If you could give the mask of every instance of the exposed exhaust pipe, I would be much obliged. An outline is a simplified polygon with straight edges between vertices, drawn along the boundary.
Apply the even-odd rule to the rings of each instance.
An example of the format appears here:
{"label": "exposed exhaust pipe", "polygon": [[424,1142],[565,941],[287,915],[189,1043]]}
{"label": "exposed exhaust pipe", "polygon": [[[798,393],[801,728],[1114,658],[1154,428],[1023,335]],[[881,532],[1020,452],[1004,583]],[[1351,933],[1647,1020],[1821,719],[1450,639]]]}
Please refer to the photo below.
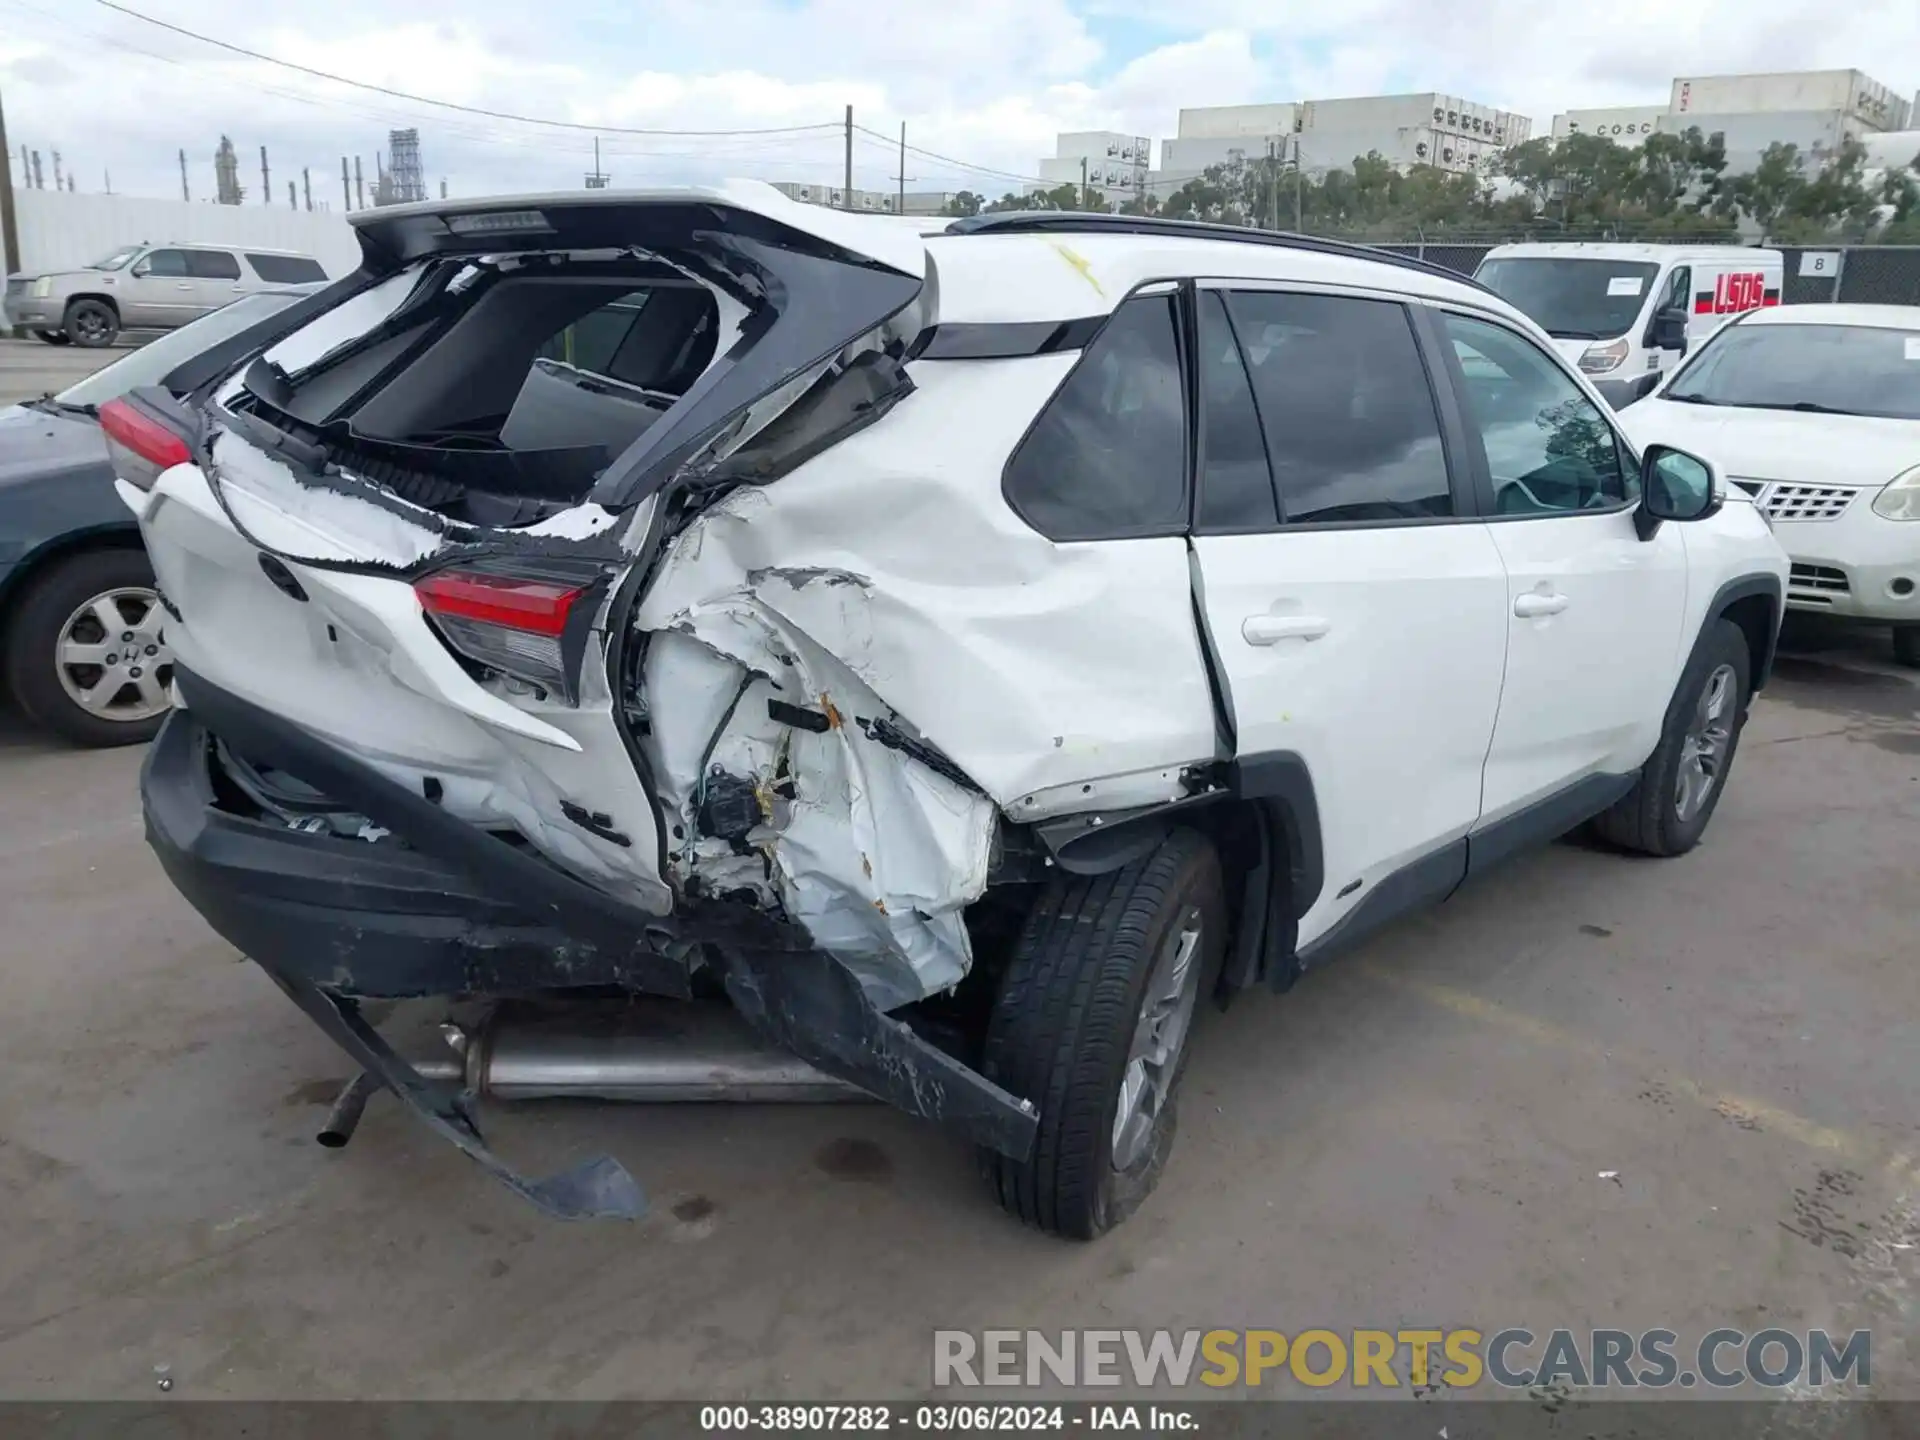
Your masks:
{"label": "exposed exhaust pipe", "polygon": [[530,1012],[502,1007],[471,1033],[450,1025],[442,1031],[456,1054],[415,1063],[423,1077],[455,1083],[483,1096],[505,1100],[580,1098],[642,1102],[815,1102],[871,1099],[864,1091],[819,1070],[793,1054],[765,1046],[729,1008],[717,1004],[633,1004],[609,1012],[583,1008]]}

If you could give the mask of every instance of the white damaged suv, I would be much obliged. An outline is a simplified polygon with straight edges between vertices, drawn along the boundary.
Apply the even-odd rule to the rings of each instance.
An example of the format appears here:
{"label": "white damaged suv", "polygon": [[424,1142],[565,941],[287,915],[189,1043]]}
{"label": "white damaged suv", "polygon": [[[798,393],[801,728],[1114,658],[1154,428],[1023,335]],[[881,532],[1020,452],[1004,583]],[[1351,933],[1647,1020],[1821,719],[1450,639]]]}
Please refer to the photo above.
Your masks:
{"label": "white damaged suv", "polygon": [[1042,1229],[1087,1238],[1119,1222],[1152,1187],[1172,1143],[1175,1093],[1196,1008],[1262,982],[1274,988],[1511,852],[1591,821],[1613,843],[1663,856],[1695,845],[1723,791],[1749,701],[1770,669],[1787,563],[1764,521],[1695,456],[1626,443],[1597,395],[1518,311],[1469,281],[1401,258],[1322,241],[1120,217],[1027,212],[919,227],[803,206],[749,185],[425,204],[356,214],[362,269],[101,415],[159,578],[180,701],[142,775],[150,840],[178,889],[364,1068],[330,1132],[344,1140],[369,1091],[385,1088],[506,1183],[556,1215],[636,1214],[639,1189],[611,1158],[529,1182],[482,1143],[471,1091],[407,1062],[365,1019],[367,999],[619,992],[728,1003],[763,1042],[980,1144],[1000,1202]]}

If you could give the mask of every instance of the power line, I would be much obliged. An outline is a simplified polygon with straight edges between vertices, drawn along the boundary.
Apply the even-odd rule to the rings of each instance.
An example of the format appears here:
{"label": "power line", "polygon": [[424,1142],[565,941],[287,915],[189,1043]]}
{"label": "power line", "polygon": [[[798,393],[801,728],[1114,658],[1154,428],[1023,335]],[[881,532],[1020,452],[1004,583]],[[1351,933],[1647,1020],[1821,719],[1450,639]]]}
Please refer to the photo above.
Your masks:
{"label": "power line", "polygon": [[[1024,175],[970,162],[912,145],[907,145],[906,149],[912,154],[943,163],[961,170],[1022,183],[1045,183],[1042,177]],[[895,138],[857,125],[856,130],[883,143],[890,152],[897,148]]]}
{"label": "power line", "polygon": [[710,130],[654,129],[589,124],[521,115],[509,112],[439,100],[333,74],[259,52],[149,16],[109,0],[95,0],[101,7],[149,25],[263,63],[275,65],[326,81],[376,93],[409,102],[494,119],[591,133],[673,137],[776,135],[842,128],[838,123],[753,129]]}

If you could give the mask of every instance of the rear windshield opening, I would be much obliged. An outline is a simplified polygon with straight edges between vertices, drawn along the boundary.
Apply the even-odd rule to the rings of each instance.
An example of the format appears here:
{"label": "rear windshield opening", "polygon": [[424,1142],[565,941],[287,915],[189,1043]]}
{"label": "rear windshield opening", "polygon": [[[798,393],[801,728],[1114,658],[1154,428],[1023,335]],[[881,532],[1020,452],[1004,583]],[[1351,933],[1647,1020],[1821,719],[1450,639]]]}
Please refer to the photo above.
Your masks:
{"label": "rear windshield opening", "polygon": [[579,502],[609,463],[653,426],[722,353],[721,316],[712,291],[661,265],[638,262],[547,263],[543,257],[518,268],[453,261],[427,262],[395,306],[372,307],[372,324],[315,355],[298,334],[284,352],[271,351],[248,372],[242,411],[323,451],[327,460],[418,503],[481,523],[503,523],[500,507],[475,497],[513,500],[531,517],[544,510]]}

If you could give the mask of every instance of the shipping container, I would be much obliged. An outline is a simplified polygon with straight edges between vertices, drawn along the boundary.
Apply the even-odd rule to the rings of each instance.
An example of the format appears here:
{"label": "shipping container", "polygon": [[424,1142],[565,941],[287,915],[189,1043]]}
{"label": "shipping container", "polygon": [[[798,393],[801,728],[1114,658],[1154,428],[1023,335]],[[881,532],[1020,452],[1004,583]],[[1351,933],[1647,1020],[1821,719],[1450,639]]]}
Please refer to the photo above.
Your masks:
{"label": "shipping container", "polygon": [[1190,108],[1179,110],[1177,139],[1219,139],[1292,133],[1296,126],[1298,107],[1291,103],[1262,104]]}
{"label": "shipping container", "polygon": [[1563,140],[1574,134],[1598,136],[1631,146],[1643,143],[1646,137],[1656,132],[1667,113],[1667,107],[1657,105],[1574,110],[1554,115],[1550,132],[1555,140]]}
{"label": "shipping container", "polygon": [[1705,136],[1724,135],[1729,175],[1751,170],[1771,144],[1790,144],[1796,147],[1810,172],[1822,158],[1836,150],[1845,135],[1861,136],[1863,128],[1860,122],[1835,110],[1810,112],[1738,113],[1694,113],[1665,115],[1659,124],[1662,132],[1678,134],[1696,126]]}
{"label": "shipping container", "polygon": [[1834,112],[1856,118],[1879,130],[1903,129],[1909,120],[1910,102],[1856,69],[1745,75],[1678,77],[1672,83],[1669,110],[1670,115]]}

